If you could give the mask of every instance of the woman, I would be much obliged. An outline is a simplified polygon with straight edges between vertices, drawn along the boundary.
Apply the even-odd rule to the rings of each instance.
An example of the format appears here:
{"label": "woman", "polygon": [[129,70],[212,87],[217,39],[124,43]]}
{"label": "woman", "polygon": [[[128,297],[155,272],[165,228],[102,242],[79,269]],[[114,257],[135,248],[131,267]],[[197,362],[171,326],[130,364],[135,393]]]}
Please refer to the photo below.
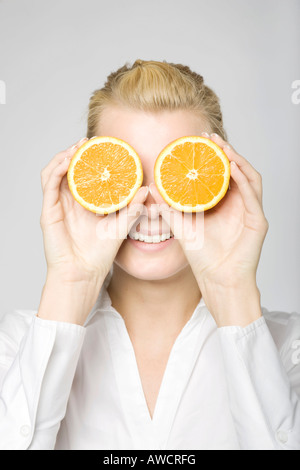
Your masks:
{"label": "woman", "polygon": [[[98,237],[113,221],[112,215],[97,217],[76,203],[69,192],[66,176],[70,160],[84,139],[56,156],[41,173],[44,198],[41,220],[47,264],[47,276],[37,313],[20,311],[4,317],[1,328],[1,373],[2,377],[0,435],[1,447],[7,449],[215,449],[247,450],[300,449],[300,368],[296,349],[300,335],[299,315],[265,311],[260,305],[260,295],[256,280],[256,271],[268,225],[263,212],[261,177],[253,167],[227,143],[218,98],[204,83],[202,78],[187,67],[169,63],[136,61],[132,67],[125,66],[109,76],[104,87],[94,93],[90,100],[87,139],[97,135],[109,135],[128,141],[141,157],[144,173],[144,183],[126,210],[122,209],[117,216],[126,234],[166,235],[169,239],[156,243],[134,240],[130,236],[120,239]],[[183,214],[177,211],[170,217],[154,183],[153,170],[156,157],[168,143],[183,135],[206,135],[224,149],[231,163],[231,189],[217,206],[204,214],[203,244],[188,250],[187,225],[180,237],[176,237]]]}

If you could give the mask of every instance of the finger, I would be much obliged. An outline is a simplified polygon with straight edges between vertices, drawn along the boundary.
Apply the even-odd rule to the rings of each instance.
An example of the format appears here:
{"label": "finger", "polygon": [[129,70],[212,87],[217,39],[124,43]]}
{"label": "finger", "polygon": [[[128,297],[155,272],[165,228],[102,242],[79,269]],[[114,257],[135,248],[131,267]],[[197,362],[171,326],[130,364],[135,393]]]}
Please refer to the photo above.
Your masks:
{"label": "finger", "polygon": [[226,145],[223,149],[227,156],[230,162],[234,161],[236,163],[247,178],[254,190],[259,201],[262,202],[262,178],[259,172],[257,172],[251,164],[244,158],[235,152],[231,146]]}
{"label": "finger", "polygon": [[44,191],[43,210],[46,211],[50,209],[58,202],[60,193],[60,187],[62,180],[64,176],[67,172],[70,164],[71,157],[66,157],[63,161],[57,165],[55,169],[53,170],[44,187]]}
{"label": "finger", "polygon": [[151,182],[149,186],[149,191],[151,195],[157,204],[161,204],[166,206],[169,207],[169,206],[163,198],[158,190],[158,189],[154,182]]}
{"label": "finger", "polygon": [[159,213],[171,229],[171,230],[175,237],[179,234],[178,227],[181,227],[182,213],[170,207],[162,197],[156,185],[152,182],[149,186],[149,191],[154,200],[156,204],[156,212]]}
{"label": "finger", "polygon": [[224,152],[229,151],[228,157],[230,161],[234,160],[242,170],[244,174],[248,177],[249,181],[252,181],[258,173],[252,165],[242,156],[234,149],[232,145],[231,145],[223,139],[217,134],[213,133],[209,138],[216,143],[220,147],[221,147]]}
{"label": "finger", "polygon": [[127,207],[128,211],[127,216],[127,221],[128,233],[132,227],[135,221],[145,212],[146,208],[144,205],[144,203],[148,196],[149,192],[149,187],[147,186],[142,186],[138,191],[133,199],[129,204]]}
{"label": "finger", "polygon": [[236,184],[241,195],[244,205],[246,211],[253,216],[256,216],[263,213],[261,204],[257,198],[256,194],[247,177],[242,171],[236,163],[233,160],[231,163],[231,176],[233,180]]}
{"label": "finger", "polygon": [[160,214],[164,219],[164,215],[166,218],[169,217],[168,212],[170,212],[171,208],[169,205],[163,198],[158,190],[157,186],[152,181],[149,186],[149,191],[151,195],[155,202],[155,204],[151,205],[151,210],[153,210],[153,214],[159,215]]}
{"label": "finger", "polygon": [[41,174],[41,180],[43,190],[45,188],[44,187],[48,180],[50,175],[52,172],[57,166],[60,163],[67,157],[73,157],[73,156],[78,149],[84,142],[88,140],[87,138],[82,138],[76,143],[65,150],[57,154],[42,171]]}
{"label": "finger", "polygon": [[85,138],[84,138],[80,140],[75,144],[63,151],[58,153],[41,172],[41,178],[42,188],[44,189],[45,184],[46,184],[49,177],[52,172],[57,166],[60,163],[67,157],[73,157],[73,156],[79,147],[87,140],[89,139]]}
{"label": "finger", "polygon": [[246,176],[253,187],[257,196],[260,202],[262,199],[262,180],[261,176],[257,171],[250,163],[250,162],[238,153],[235,150],[230,144],[223,139],[217,134],[214,133],[210,135],[210,139],[218,145],[226,154],[230,162],[231,161],[235,161],[239,167]]}
{"label": "finger", "polygon": [[[242,241],[239,242],[245,247],[246,245],[250,251],[253,241],[257,248],[257,233],[261,237],[261,241],[263,241],[268,231],[268,222],[264,215],[262,207],[257,198],[254,191],[247,178],[239,168],[235,162],[231,162],[231,175],[237,185],[241,195],[246,212],[244,218],[244,225],[247,230],[245,232]],[[255,250],[254,252],[253,251],[255,257]]]}
{"label": "finger", "polygon": [[155,184],[151,183],[149,186],[149,190],[153,198],[158,205],[159,206],[158,211],[164,220],[169,226],[173,234],[175,239],[177,239],[182,246],[184,251],[198,249],[203,246],[204,213],[184,213],[169,206],[164,200],[160,194]]}
{"label": "finger", "polygon": [[124,208],[119,211],[119,233],[121,238],[126,238],[130,230],[139,217],[147,211],[146,207],[145,207],[144,203],[147,198],[149,191],[149,186],[142,186],[137,192],[131,202]]}
{"label": "finger", "polygon": [[44,170],[47,170],[50,174],[54,167],[59,163],[67,156],[72,154],[73,153],[87,140],[89,139],[85,138],[82,138],[73,145],[70,146],[66,149],[58,153],[49,163],[45,168]]}

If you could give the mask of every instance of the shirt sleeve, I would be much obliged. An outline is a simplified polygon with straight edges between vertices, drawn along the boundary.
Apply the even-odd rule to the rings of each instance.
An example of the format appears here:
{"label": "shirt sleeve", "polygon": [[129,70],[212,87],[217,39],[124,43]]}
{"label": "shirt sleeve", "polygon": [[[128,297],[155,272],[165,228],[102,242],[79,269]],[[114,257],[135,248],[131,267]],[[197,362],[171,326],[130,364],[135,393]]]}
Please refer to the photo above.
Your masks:
{"label": "shirt sleeve", "polygon": [[86,329],[78,325],[41,319],[34,314],[29,315],[20,313],[6,315],[0,327],[0,450],[24,450],[28,449],[49,450],[54,448],[57,434],[61,421],[64,417],[71,388]]}
{"label": "shirt sleeve", "polygon": [[242,450],[300,450],[300,315],[292,313],[270,312],[263,308],[263,316],[246,327],[231,326],[218,328],[227,380],[230,406],[240,444]]}

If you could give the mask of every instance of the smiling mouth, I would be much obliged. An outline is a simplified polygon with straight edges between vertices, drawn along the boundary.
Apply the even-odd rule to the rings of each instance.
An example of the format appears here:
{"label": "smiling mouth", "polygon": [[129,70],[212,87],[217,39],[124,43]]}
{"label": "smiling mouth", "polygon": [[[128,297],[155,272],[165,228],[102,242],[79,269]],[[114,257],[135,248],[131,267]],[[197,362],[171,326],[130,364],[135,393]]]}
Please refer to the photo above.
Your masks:
{"label": "smiling mouth", "polygon": [[146,235],[139,232],[134,231],[130,231],[132,232],[129,232],[128,237],[134,240],[136,240],[147,243],[158,243],[163,242],[169,239],[174,237],[174,235],[170,233],[166,233],[153,235]]}

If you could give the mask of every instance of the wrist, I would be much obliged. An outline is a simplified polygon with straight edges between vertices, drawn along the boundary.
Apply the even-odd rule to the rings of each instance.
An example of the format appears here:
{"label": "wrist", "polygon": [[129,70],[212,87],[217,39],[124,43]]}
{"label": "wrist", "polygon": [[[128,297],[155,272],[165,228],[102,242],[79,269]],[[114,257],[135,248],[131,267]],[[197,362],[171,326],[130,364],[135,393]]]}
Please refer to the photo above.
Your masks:
{"label": "wrist", "polygon": [[66,285],[74,286],[87,285],[90,283],[96,283],[100,280],[105,279],[106,274],[100,270],[95,270],[87,269],[81,266],[77,267],[76,263],[72,262],[65,263],[61,263],[64,265],[47,265],[46,281],[56,282],[56,281]]}
{"label": "wrist", "polygon": [[262,316],[261,309],[261,299],[260,292],[257,286],[255,279],[251,279],[240,284],[228,285],[225,286],[216,284],[208,281],[204,281],[200,289],[204,300],[207,307],[214,318],[218,327],[229,326],[239,326],[244,327],[253,322]]}
{"label": "wrist", "polygon": [[95,303],[104,280],[104,279],[95,276],[84,280],[71,281],[61,276],[55,272],[48,272],[45,284],[44,284],[37,316],[40,318],[77,324],[83,326],[88,315]]}

